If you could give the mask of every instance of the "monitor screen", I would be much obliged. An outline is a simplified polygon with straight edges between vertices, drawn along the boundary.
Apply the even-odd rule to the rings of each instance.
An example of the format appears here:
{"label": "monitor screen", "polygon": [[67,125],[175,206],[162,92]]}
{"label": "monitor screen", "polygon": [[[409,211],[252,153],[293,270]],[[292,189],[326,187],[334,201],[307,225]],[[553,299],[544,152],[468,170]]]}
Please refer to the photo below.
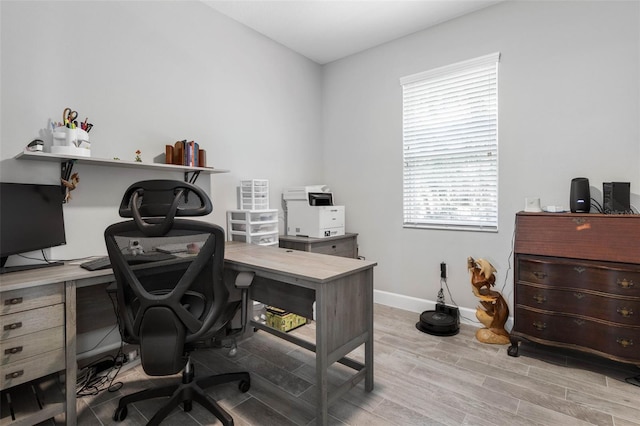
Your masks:
{"label": "monitor screen", "polygon": [[3,267],[8,256],[66,244],[63,213],[63,194],[59,185],[26,184],[1,182],[0,187],[0,255]]}

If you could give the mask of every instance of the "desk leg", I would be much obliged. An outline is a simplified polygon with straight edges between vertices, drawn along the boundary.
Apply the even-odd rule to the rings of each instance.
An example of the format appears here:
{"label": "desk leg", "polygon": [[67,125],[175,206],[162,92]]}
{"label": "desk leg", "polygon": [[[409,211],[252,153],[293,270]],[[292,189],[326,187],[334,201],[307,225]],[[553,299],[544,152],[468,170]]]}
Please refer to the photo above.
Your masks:
{"label": "desk leg", "polygon": [[327,345],[328,333],[327,327],[329,326],[327,310],[325,304],[326,295],[324,293],[325,289],[325,285],[319,285],[316,290],[316,378],[317,394],[316,417],[316,424],[324,426],[328,425],[328,383],[327,379],[328,361]]}
{"label": "desk leg", "polygon": [[367,310],[368,335],[369,334],[368,340],[365,343],[365,357],[364,362],[366,370],[365,381],[365,390],[368,392],[372,391],[374,387],[374,340],[373,336],[374,330],[373,317],[374,319],[373,304],[373,267],[367,271],[366,299],[367,298],[365,305]]}
{"label": "desk leg", "polygon": [[65,283],[65,339],[66,343],[65,376],[66,422],[67,425],[77,425],[76,400],[77,362],[76,357],[76,286],[75,281],[70,281]]}

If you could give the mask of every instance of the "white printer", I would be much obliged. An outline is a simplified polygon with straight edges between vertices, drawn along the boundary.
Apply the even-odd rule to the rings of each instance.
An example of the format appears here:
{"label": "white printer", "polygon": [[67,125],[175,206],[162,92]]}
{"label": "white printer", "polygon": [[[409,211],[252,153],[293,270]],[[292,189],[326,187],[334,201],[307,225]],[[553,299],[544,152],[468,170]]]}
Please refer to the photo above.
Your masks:
{"label": "white printer", "polygon": [[287,216],[287,235],[321,238],[343,235],[345,234],[345,206],[334,206],[332,193],[326,185],[312,185],[310,186],[293,187],[285,189],[283,195]]}

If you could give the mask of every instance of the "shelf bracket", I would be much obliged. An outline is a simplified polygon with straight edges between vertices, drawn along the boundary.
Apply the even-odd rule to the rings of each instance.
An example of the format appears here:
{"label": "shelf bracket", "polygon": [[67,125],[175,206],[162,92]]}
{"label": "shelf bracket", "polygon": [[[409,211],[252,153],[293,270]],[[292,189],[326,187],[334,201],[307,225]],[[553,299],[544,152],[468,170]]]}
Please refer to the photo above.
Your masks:
{"label": "shelf bracket", "polygon": [[[74,163],[77,160],[71,159],[64,161],[61,162],[61,180],[69,181],[72,173]],[[66,187],[61,182],[61,191],[63,195],[63,197],[66,193]]]}
{"label": "shelf bracket", "polygon": [[185,171],[184,174],[184,178],[185,182],[192,183],[190,184],[195,184],[200,174],[200,172],[199,170],[195,170],[191,172],[192,174],[190,178],[189,175],[190,171]]}

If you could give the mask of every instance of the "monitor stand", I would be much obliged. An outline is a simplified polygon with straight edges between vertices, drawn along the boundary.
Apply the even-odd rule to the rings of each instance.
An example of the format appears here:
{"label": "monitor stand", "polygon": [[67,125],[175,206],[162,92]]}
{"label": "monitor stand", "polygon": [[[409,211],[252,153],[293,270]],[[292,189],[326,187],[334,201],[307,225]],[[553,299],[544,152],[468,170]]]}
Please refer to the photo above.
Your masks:
{"label": "monitor stand", "polygon": [[10,273],[15,272],[27,270],[44,268],[48,267],[59,266],[63,266],[65,262],[51,262],[49,263],[35,264],[19,265],[7,267],[0,267],[0,274]]}

